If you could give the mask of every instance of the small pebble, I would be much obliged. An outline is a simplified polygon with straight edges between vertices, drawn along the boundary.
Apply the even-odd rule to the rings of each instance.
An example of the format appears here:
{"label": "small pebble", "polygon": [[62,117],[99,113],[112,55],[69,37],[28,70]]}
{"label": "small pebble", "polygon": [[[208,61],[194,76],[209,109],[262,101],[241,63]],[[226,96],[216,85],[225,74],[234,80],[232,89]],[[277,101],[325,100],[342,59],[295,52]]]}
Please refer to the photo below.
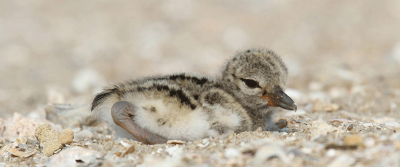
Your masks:
{"label": "small pebble", "polygon": [[167,144],[176,144],[181,145],[185,143],[184,141],[180,140],[169,140],[168,139]]}
{"label": "small pebble", "polygon": [[354,124],[350,124],[347,128],[348,131],[350,131],[354,128]]}
{"label": "small pebble", "polygon": [[332,119],[331,118],[330,123],[334,124],[332,123],[339,123],[339,124],[347,122],[354,122],[354,121],[346,119]]}
{"label": "small pebble", "polygon": [[336,153],[335,149],[328,149],[328,151],[326,153],[327,156],[329,157],[333,157],[337,154]]}
{"label": "small pebble", "polygon": [[70,128],[66,128],[68,129],[63,129],[61,133],[60,140],[61,144],[69,144],[73,141],[74,135],[74,133],[72,129]]}
{"label": "small pebble", "polygon": [[90,131],[86,129],[83,130],[79,132],[75,133],[74,140],[77,141],[83,140],[87,138],[91,138],[93,135],[94,134]]}
{"label": "small pebble", "polygon": [[363,137],[362,137],[359,135],[349,135],[351,136],[347,136],[344,140],[344,142],[343,140],[345,146],[358,146],[362,145],[364,141]]}
{"label": "small pebble", "polygon": [[224,152],[225,157],[229,159],[230,158],[235,158],[241,155],[240,151],[237,149],[232,148],[229,148],[225,149],[225,154]]}
{"label": "small pebble", "polygon": [[352,165],[352,164],[356,162],[356,159],[355,158],[350,156],[346,154],[343,154],[337,157],[328,165],[326,166],[329,167],[348,167]]}
{"label": "small pebble", "polygon": [[364,144],[366,147],[373,147],[375,144],[375,139],[371,137],[367,137],[366,139],[365,137]]}
{"label": "small pebble", "polygon": [[365,127],[371,127],[375,125],[371,123],[363,123],[365,124],[361,124]]}
{"label": "small pebble", "polygon": [[335,104],[331,104],[323,101],[319,99],[317,99],[314,103],[313,107],[313,111],[326,111],[330,112],[335,111],[339,109],[339,105]]}

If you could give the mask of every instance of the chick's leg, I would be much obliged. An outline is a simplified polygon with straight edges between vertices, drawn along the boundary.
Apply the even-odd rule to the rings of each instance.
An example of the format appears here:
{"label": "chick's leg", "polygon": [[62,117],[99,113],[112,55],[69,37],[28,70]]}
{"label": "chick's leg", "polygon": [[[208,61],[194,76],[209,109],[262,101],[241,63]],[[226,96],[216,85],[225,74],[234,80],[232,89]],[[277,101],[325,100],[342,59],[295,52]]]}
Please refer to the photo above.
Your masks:
{"label": "chick's leg", "polygon": [[167,139],[164,138],[148,131],[148,130],[144,129],[135,123],[132,118],[135,117],[136,110],[134,109],[136,108],[132,103],[125,101],[119,101],[112,106],[111,112],[113,120],[116,124],[124,129],[135,137],[136,139],[145,144],[159,144],[166,143]]}
{"label": "chick's leg", "polygon": [[278,122],[274,122],[273,116],[276,110],[270,110],[272,111],[268,111],[264,117],[266,118],[266,124],[264,128],[262,129],[265,131],[273,131],[284,132],[288,132],[290,131],[287,126],[288,124],[286,120],[279,120]]}

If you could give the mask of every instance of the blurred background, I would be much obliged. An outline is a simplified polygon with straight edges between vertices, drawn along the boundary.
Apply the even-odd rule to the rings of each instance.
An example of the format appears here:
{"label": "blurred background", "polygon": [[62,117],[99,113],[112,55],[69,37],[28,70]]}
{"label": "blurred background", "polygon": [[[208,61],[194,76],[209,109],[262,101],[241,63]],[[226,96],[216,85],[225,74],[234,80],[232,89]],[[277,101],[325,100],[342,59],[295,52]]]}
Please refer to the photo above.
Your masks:
{"label": "blurred background", "polygon": [[61,1],[39,0],[0,0],[0,114],[2,118],[11,117],[14,112],[28,114],[34,111],[41,111],[45,105],[50,103],[89,104],[95,94],[99,92],[104,86],[143,76],[185,71],[199,73],[217,77],[223,64],[238,50],[254,47],[267,47],[280,55],[289,67],[288,92],[305,112],[311,112],[310,106],[317,99],[339,104],[340,110],[370,115],[400,118],[400,1],[385,1],[365,0],[343,1],[334,0],[320,1],[253,0],[249,1],[179,0],[166,0],[162,1],[92,0],[83,1],[75,0]]}

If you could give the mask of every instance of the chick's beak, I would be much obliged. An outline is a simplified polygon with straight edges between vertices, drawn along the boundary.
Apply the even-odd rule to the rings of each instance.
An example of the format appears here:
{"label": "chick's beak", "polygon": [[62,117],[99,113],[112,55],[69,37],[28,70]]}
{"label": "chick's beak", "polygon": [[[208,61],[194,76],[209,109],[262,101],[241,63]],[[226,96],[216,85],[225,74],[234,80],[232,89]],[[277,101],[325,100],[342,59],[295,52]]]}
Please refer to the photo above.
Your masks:
{"label": "chick's beak", "polygon": [[260,97],[268,101],[268,105],[271,106],[280,107],[284,109],[297,111],[297,107],[294,101],[286,94],[283,91],[280,87],[275,87],[273,91],[270,93],[266,93]]}

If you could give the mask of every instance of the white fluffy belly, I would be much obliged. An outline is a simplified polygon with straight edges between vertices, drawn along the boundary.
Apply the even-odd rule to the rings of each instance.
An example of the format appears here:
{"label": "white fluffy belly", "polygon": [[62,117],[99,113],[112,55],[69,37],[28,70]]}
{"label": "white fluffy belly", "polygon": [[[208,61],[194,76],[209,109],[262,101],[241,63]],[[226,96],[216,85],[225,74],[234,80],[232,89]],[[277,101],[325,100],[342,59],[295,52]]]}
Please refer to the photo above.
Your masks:
{"label": "white fluffy belly", "polygon": [[197,107],[194,111],[186,107],[179,107],[169,104],[165,104],[165,102],[161,100],[147,100],[137,100],[134,105],[139,106],[136,114],[134,120],[138,125],[154,133],[169,139],[190,140],[194,140],[203,138],[209,136],[216,136],[219,134],[210,128],[209,115],[202,107]]}

